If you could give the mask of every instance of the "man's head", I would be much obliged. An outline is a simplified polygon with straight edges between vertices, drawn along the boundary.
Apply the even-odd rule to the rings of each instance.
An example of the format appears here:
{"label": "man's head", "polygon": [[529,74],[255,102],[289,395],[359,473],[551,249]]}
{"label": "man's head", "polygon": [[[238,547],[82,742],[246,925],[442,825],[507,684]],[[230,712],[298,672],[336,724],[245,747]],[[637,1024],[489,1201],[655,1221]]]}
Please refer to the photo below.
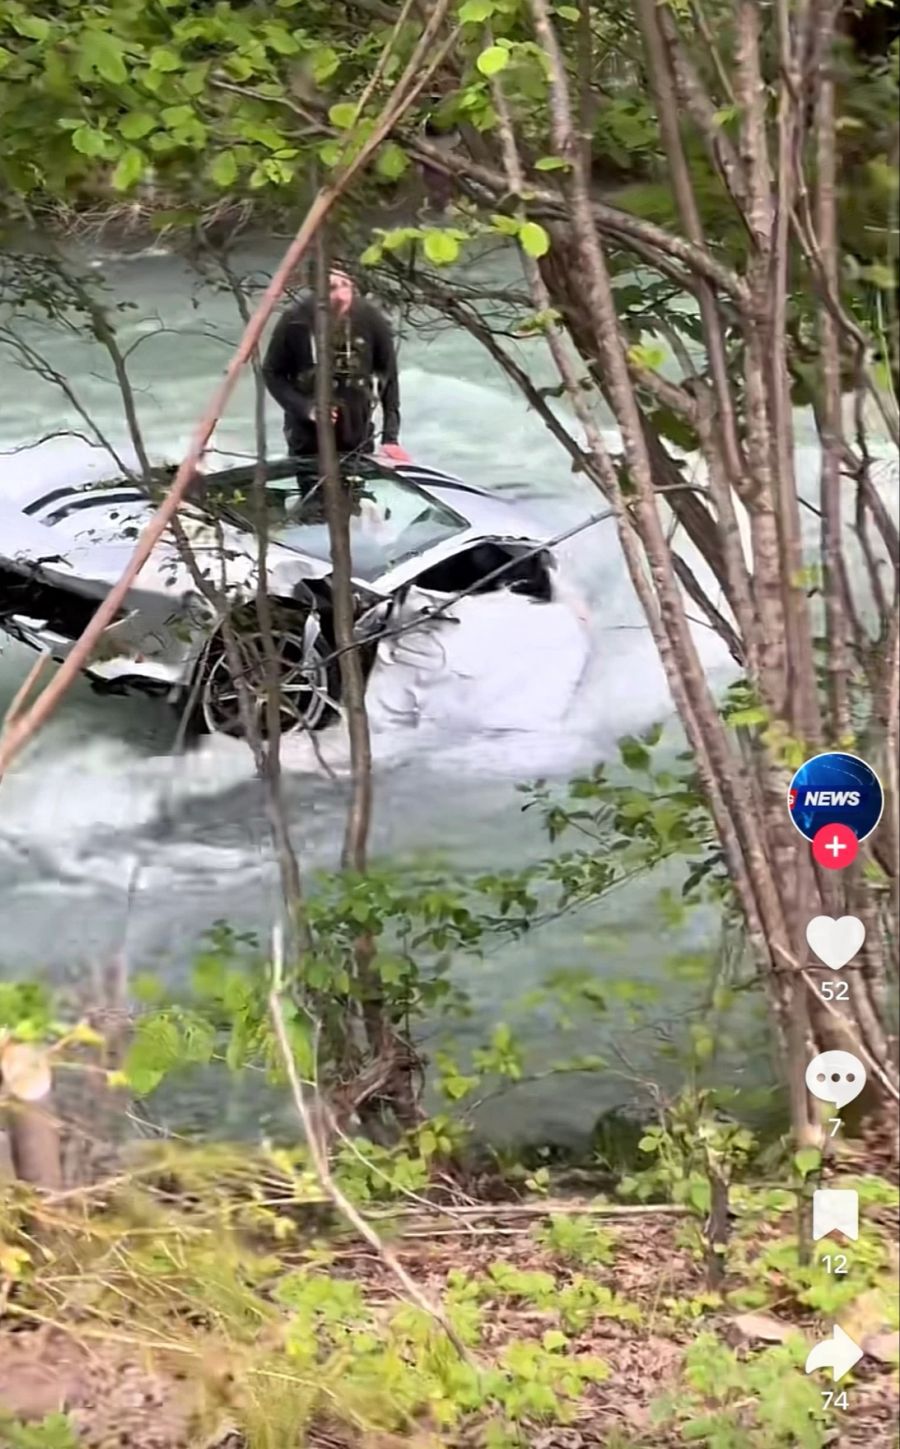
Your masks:
{"label": "man's head", "polygon": [[329,291],[332,310],[339,317],[345,316],[351,307],[355,293],[354,283],[348,274],[340,270],[331,270],[329,277]]}

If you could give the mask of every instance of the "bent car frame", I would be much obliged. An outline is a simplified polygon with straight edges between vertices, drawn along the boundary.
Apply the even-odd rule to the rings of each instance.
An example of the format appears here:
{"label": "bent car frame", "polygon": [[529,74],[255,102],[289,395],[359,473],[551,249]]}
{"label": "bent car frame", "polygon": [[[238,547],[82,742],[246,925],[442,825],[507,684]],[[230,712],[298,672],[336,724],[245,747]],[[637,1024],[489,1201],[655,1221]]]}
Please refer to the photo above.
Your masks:
{"label": "bent car frame", "polygon": [[[267,690],[276,666],[282,731],[321,728],[340,708],[340,672],[334,636],[329,536],[314,464],[286,457],[266,465],[263,529],[255,464],[244,462],[198,476],[171,530],[145,566],[84,672],[95,690],[165,695],[198,733],[246,734],[248,706],[264,726]],[[554,559],[535,525],[516,504],[432,468],[361,458],[341,468],[349,516],[355,632],[368,666],[374,653],[370,645],[411,590],[425,616],[459,594],[506,588],[541,603],[552,600]],[[6,465],[0,478],[0,628],[17,640],[62,662],[119,576],[174,469],[161,466],[147,481],[93,459],[54,478],[42,472],[37,450]],[[259,617],[260,556],[264,558],[267,621]]]}

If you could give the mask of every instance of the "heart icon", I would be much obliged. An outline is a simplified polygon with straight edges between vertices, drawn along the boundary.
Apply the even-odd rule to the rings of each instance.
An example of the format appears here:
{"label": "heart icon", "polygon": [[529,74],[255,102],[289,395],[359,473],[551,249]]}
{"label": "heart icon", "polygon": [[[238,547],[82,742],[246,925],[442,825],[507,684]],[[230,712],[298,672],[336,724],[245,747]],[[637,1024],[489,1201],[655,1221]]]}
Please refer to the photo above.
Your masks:
{"label": "heart icon", "polygon": [[815,918],[809,922],[806,931],[807,942],[814,953],[825,965],[835,970],[840,970],[858,954],[865,940],[866,930],[862,920],[853,916],[846,916],[836,919],[823,915]]}

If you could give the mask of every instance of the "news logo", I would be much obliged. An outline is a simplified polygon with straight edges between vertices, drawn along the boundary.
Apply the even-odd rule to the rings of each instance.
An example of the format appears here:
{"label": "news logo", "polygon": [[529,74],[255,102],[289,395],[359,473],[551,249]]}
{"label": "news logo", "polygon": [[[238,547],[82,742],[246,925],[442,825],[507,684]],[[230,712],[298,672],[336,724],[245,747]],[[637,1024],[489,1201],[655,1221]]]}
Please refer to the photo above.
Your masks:
{"label": "news logo", "polygon": [[849,828],[858,842],[866,839],[878,825],[883,809],[884,799],[882,786],[876,774],[866,762],[853,755],[837,752],[819,754],[799,767],[792,780],[788,796],[789,812],[794,825],[807,840],[812,841],[823,827],[837,824]]}

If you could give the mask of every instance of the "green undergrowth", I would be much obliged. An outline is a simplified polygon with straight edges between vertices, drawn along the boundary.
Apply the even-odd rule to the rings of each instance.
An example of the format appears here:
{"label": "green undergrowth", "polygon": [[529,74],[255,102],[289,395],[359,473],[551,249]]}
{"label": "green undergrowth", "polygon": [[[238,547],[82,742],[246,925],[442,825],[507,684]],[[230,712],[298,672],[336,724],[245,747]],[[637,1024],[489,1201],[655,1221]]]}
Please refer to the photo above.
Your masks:
{"label": "green undergrowth", "polygon": [[[724,1281],[714,1293],[706,1286],[700,1215],[601,1216],[592,1200],[530,1199],[529,1212],[472,1215],[385,1186],[365,1204],[379,1232],[447,1317],[464,1357],[433,1318],[405,1298],[389,1269],[338,1220],[301,1152],[166,1145],[137,1161],[117,1186],[40,1203],[16,1186],[0,1198],[0,1331],[55,1324],[98,1351],[148,1353],[161,1373],[177,1378],[198,1446],[230,1424],[248,1449],[284,1449],[308,1441],[326,1424],[350,1446],[531,1446],[549,1426],[591,1426],[612,1447],[697,1443],[716,1449],[816,1449],[832,1441],[834,1416],[825,1409],[819,1382],[802,1374],[804,1356],[830,1316],[890,1318],[896,1254],[891,1225],[897,1192],[879,1178],[860,1179],[861,1198],[870,1212],[865,1244],[853,1245],[848,1286],[826,1292],[828,1276],[804,1265],[796,1236],[797,1193],[746,1185],[735,1192],[736,1217]],[[71,1424],[57,1415],[41,1424],[0,1426],[0,1443],[15,1449],[72,1449],[80,1443]],[[735,1342],[732,1322],[749,1307],[783,1327],[784,1342]],[[632,1436],[620,1411],[623,1393],[635,1400],[644,1428]]]}

